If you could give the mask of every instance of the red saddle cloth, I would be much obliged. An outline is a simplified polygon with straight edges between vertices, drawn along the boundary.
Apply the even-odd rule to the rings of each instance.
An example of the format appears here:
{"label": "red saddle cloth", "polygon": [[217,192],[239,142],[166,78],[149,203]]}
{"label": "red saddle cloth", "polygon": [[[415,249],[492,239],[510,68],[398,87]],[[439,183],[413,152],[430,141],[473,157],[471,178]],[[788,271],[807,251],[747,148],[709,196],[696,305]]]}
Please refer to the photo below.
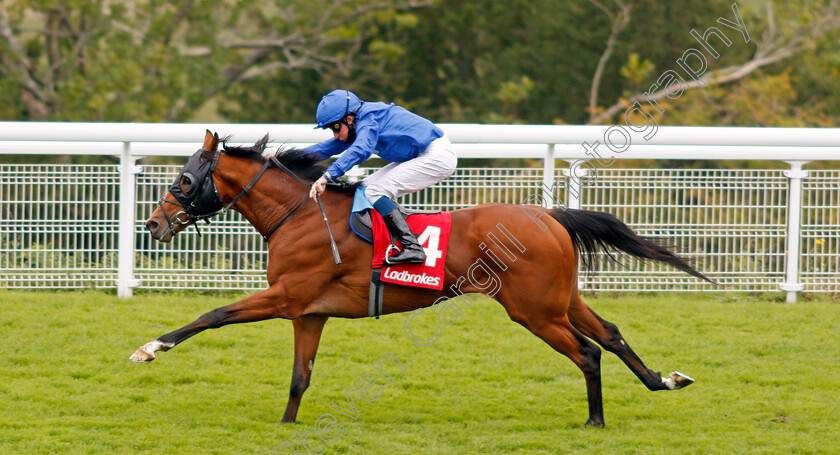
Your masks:
{"label": "red saddle cloth", "polygon": [[[391,242],[387,227],[381,215],[375,210],[370,210],[373,230],[374,248],[372,268],[382,268],[381,281],[410,286],[439,290],[443,289],[444,275],[444,268],[451,225],[451,215],[448,211],[434,214],[417,214],[409,215],[406,220],[413,233],[419,233],[418,240],[426,254],[426,263],[408,264],[402,264],[390,266],[384,262],[386,251]],[[389,255],[394,255],[398,252],[392,249]],[[402,245],[397,241],[397,245],[402,249]]]}

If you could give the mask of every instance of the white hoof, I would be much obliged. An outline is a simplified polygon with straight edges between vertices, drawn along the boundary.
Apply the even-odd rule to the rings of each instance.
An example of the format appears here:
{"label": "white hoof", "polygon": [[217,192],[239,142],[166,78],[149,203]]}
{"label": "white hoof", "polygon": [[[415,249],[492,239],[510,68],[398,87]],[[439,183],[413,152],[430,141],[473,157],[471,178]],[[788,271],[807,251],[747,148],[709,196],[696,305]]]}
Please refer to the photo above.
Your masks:
{"label": "white hoof", "polygon": [[673,390],[680,389],[688,386],[695,382],[695,380],[677,371],[670,373],[670,378],[662,378],[663,384],[665,384],[668,389]]}
{"label": "white hoof", "polygon": [[137,363],[149,363],[156,358],[154,354],[150,354],[146,352],[141,349],[137,349],[135,353],[130,356],[130,361]]}
{"label": "white hoof", "polygon": [[138,363],[149,363],[156,358],[155,352],[160,351],[166,351],[175,345],[165,343],[155,340],[144,345],[136,350],[135,353],[130,356],[130,361]]}

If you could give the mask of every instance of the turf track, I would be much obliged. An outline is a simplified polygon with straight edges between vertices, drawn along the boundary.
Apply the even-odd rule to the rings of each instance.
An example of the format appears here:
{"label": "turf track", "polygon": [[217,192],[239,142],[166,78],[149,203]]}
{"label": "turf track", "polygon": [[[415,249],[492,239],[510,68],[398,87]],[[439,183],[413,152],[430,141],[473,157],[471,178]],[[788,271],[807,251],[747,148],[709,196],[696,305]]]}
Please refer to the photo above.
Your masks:
{"label": "turf track", "polygon": [[[404,332],[404,314],[376,320],[331,320],[327,325],[309,391],[305,394],[297,425],[280,425],[290,382],[292,354],[292,323],[280,320],[224,328],[200,334],[145,366],[127,361],[136,347],[188,322],[206,311],[235,300],[235,295],[150,294],[123,301],[102,292],[40,293],[0,291],[0,452],[4,454],[137,454],[271,453],[276,446],[314,429],[317,418],[328,413],[336,418],[342,433],[326,444],[310,433],[314,452],[361,454],[511,454],[836,453],[840,448],[840,302],[823,299],[792,305],[752,296],[679,294],[651,296],[601,296],[586,299],[602,316],[618,324],[626,338],[652,369],[677,369],[698,380],[691,388],[672,392],[649,393],[617,358],[606,353],[602,356],[606,429],[582,428],[586,415],[584,381],[574,365],[508,319],[500,306],[486,299],[477,300],[427,348],[413,345]],[[392,370],[394,383],[385,385],[376,401],[363,402],[353,390],[358,377],[374,372],[371,364],[388,351],[407,366],[404,372]],[[350,389],[359,413],[355,420],[330,408],[333,404],[348,408],[345,391]],[[429,335],[435,330],[430,318],[420,318],[416,331]],[[301,446],[278,453],[306,452]]]}

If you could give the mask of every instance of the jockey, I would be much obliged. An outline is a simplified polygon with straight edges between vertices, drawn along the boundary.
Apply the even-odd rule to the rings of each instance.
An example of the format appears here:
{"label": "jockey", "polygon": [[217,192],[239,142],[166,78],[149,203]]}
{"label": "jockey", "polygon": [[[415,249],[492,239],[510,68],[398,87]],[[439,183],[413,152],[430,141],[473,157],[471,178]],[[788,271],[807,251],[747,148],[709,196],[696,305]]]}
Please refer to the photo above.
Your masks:
{"label": "jockey", "polygon": [[335,137],[303,149],[323,159],[344,152],[311,187],[310,197],[314,197],[325,190],[325,184],[341,176],[354,166],[366,160],[374,153],[391,163],[364,179],[365,195],[382,216],[391,234],[401,242],[403,250],[386,261],[391,264],[425,262],[425,254],[395,202],[396,198],[424,189],[442,181],[454,172],[457,162],[455,150],[443,131],[428,120],[392,103],[374,102],[363,102],[354,94],[346,90],[334,90],[321,99],[316,112],[317,128],[329,129]]}

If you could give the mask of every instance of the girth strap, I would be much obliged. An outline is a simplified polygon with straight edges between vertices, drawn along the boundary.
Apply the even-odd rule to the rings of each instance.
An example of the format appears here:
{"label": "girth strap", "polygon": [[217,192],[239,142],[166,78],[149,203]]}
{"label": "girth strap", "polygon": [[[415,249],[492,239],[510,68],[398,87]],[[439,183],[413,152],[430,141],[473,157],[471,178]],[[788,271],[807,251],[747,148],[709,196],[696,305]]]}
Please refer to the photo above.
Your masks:
{"label": "girth strap", "polygon": [[373,268],[372,271],[369,295],[369,300],[368,313],[369,317],[375,317],[377,320],[382,313],[384,291],[384,283],[381,279],[381,268]]}

